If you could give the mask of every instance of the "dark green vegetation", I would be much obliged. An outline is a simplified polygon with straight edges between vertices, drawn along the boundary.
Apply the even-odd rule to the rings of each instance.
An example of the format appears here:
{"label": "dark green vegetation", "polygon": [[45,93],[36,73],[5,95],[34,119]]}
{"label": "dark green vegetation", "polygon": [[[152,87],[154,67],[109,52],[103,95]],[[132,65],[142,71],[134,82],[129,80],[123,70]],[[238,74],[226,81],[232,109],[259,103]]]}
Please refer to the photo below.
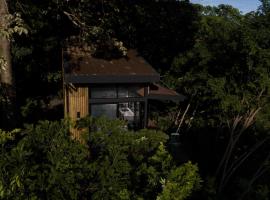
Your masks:
{"label": "dark green vegetation", "polygon": [[165,149],[164,144],[168,138],[165,133],[146,130],[142,130],[136,133],[130,132],[123,130],[123,122],[117,121],[110,121],[106,119],[89,119],[86,127],[99,127],[97,131],[91,131],[90,136],[88,131],[85,132],[87,144],[82,144],[72,139],[69,135],[68,127],[70,127],[66,121],[58,122],[42,121],[35,126],[31,125],[21,130],[15,130],[9,133],[1,133],[0,143],[1,147],[0,153],[1,157],[0,165],[1,169],[0,180],[0,199],[97,199],[95,200],[106,199],[124,200],[131,199],[158,199],[162,200],[173,199],[185,199],[200,187],[201,180],[198,174],[198,168],[190,162],[177,167],[169,153]]}
{"label": "dark green vegetation", "polygon": [[[174,107],[166,108],[157,103],[152,117],[158,121],[159,128],[166,132],[175,131],[180,123],[181,144],[175,157],[171,157],[166,150],[166,134],[143,131],[136,134],[123,131],[118,125],[111,122],[101,130],[89,135],[88,146],[79,144],[68,137],[66,122],[45,122],[15,131],[10,135],[1,131],[1,176],[0,195],[8,199],[31,197],[53,199],[87,198],[100,199],[157,199],[185,199],[192,191],[191,199],[256,199],[263,200],[269,198],[270,188],[269,182],[270,176],[269,166],[270,152],[269,135],[270,123],[269,79],[270,61],[270,0],[262,0],[262,5],[257,11],[242,15],[237,9],[224,5],[217,7],[203,7],[191,4],[187,1],[155,1],[149,0],[71,1],[50,0],[37,3],[30,0],[21,1],[8,1],[11,13],[20,12],[28,31],[28,35],[15,36],[12,42],[12,58],[16,88],[16,111],[13,119],[7,118],[10,111],[6,111],[5,90],[0,87],[1,113],[0,127],[4,130],[11,130],[15,127],[23,127],[24,122],[36,124],[38,120],[58,120],[63,116],[61,107],[54,103],[61,95],[61,47],[69,36],[80,35],[82,43],[88,42],[93,47],[95,56],[108,58],[125,55],[125,48],[137,48],[141,55],[163,75],[163,82],[188,97],[187,101]],[[182,163],[188,159],[197,164],[202,181],[200,191],[193,192],[199,186],[196,165]],[[176,118],[181,108],[180,117]]]}

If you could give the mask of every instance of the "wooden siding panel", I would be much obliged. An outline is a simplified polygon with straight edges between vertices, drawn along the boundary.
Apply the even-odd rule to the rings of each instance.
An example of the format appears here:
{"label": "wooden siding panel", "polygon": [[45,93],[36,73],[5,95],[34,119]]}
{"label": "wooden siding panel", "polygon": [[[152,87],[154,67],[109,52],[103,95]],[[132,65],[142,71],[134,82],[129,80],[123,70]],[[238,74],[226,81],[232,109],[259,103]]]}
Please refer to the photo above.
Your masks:
{"label": "wooden siding panel", "polygon": [[63,89],[64,103],[64,116],[65,118],[68,117],[68,107],[67,109],[68,105],[68,87],[65,85]]}
{"label": "wooden siding panel", "polygon": [[[80,118],[86,117],[89,113],[88,92],[88,87],[84,86],[77,86],[73,87],[69,86],[66,92],[67,94],[65,95],[67,99],[66,103],[68,104],[68,112],[67,114],[70,119],[74,122],[79,119],[77,117],[79,112]],[[82,130],[80,130],[72,128],[70,131],[71,131],[72,136],[76,139],[80,139],[80,134]]]}

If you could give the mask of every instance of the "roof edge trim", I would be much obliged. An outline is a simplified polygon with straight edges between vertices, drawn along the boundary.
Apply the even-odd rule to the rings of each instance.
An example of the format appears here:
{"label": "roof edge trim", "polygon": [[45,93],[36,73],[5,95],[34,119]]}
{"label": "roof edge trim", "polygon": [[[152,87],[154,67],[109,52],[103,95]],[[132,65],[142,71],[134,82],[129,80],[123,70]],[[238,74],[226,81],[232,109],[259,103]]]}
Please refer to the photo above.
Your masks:
{"label": "roof edge trim", "polygon": [[160,76],[159,74],[147,75],[97,75],[99,76],[93,75],[79,75],[69,74],[65,74],[65,75],[64,79],[65,83],[150,83],[159,82],[160,80]]}

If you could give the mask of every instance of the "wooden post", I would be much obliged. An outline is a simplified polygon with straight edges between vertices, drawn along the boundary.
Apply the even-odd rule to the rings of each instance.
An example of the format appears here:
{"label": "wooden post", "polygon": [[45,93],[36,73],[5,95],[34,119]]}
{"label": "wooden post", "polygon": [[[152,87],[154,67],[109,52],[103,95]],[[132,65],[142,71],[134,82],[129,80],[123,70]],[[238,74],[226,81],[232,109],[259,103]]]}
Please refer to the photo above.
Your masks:
{"label": "wooden post", "polygon": [[145,97],[144,104],[144,128],[147,128],[148,124],[148,98],[147,98],[149,91],[148,92],[149,88],[148,87],[150,86],[145,86],[144,89],[144,99]]}

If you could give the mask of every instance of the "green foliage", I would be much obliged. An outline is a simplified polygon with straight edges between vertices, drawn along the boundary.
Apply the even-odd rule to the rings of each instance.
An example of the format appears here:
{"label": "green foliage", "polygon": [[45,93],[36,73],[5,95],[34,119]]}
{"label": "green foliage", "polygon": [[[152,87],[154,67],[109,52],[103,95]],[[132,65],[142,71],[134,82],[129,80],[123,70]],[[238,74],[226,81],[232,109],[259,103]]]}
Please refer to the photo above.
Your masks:
{"label": "green foliage", "polygon": [[263,12],[261,13],[264,14],[269,14],[270,12],[270,4],[269,0],[260,0],[261,4],[260,8],[259,6],[259,11]]}
{"label": "green foliage", "polygon": [[118,195],[131,195],[137,197],[142,197],[148,199],[154,197],[160,186],[159,183],[159,177],[163,175],[169,168],[165,166],[171,166],[171,161],[168,165],[169,153],[164,150],[165,154],[161,160],[158,148],[161,142],[166,142],[167,136],[160,132],[146,130],[142,130],[136,133],[127,131],[123,127],[123,122],[119,121],[110,121],[103,118],[97,120],[92,120],[97,130],[90,133],[89,144],[92,162],[91,164],[92,174],[90,179],[93,180],[89,187],[92,191],[91,199],[118,199]]}
{"label": "green foliage", "polygon": [[255,189],[255,195],[258,200],[265,200],[269,199],[270,192],[269,187],[269,185],[258,185]]}
{"label": "green foliage", "polygon": [[[13,14],[15,15],[8,14],[1,16],[2,24],[3,22],[4,26],[1,26],[0,29],[0,38],[5,38],[9,40],[11,40],[15,33],[16,34],[20,35],[24,34],[28,34],[28,32],[22,19],[21,20],[21,15],[18,13]],[[0,73],[1,71],[1,70],[5,70],[7,66],[6,60],[4,58],[1,54],[1,48],[0,50]]]}
{"label": "green foliage", "polygon": [[249,180],[245,178],[241,178],[238,183],[238,186],[240,190],[246,191],[246,193],[244,193],[238,198],[241,199],[251,200],[253,199],[264,200],[268,200],[269,198],[270,191],[269,190],[269,184],[267,180],[266,179],[264,183],[261,183],[257,184],[252,187],[250,187],[249,182],[250,182]]}
{"label": "green foliage", "polygon": [[[218,7],[208,7],[202,9],[202,19],[200,23],[200,28],[196,36],[196,41],[192,49],[178,56],[174,62],[171,75],[177,80],[174,86],[192,99],[192,103],[198,110],[198,118],[202,117],[209,125],[214,127],[239,114],[259,105],[265,107],[270,82],[269,75],[269,66],[270,57],[256,40],[252,28],[245,23],[245,18],[239,12],[230,6],[221,5]],[[168,76],[168,80],[173,79]]]}
{"label": "green foliage", "polygon": [[0,163],[1,169],[1,189],[0,193],[2,199],[78,199],[80,192],[80,182],[84,180],[84,173],[87,173],[87,149],[82,145],[70,139],[68,132],[68,125],[65,121],[61,123],[44,121],[36,126],[30,125],[19,133],[25,136],[16,143],[11,149],[4,149],[1,153],[1,159]]}
{"label": "green foliage", "polygon": [[[0,57],[0,66],[1,70],[6,70],[7,64],[6,59],[5,61],[4,57]],[[0,51],[0,53],[1,53],[1,52]]]}
{"label": "green foliage", "polygon": [[62,71],[57,71],[59,72],[55,72],[47,74],[47,76],[46,77],[48,82],[51,83],[57,83],[61,81],[62,79]]}
{"label": "green foliage", "polygon": [[[201,11],[200,27],[195,37],[195,42],[192,49],[186,51],[175,58],[170,72],[166,73],[166,81],[180,92],[189,97],[192,111],[187,114],[192,116],[191,132],[187,134],[189,141],[197,151],[196,156],[200,165],[206,172],[208,176],[213,177],[213,172],[216,176],[203,189],[209,193],[205,198],[212,199],[234,199],[244,193],[245,189],[236,189],[238,185],[237,181],[255,171],[262,166],[261,157],[268,159],[269,143],[263,144],[268,139],[269,131],[269,92],[270,80],[269,75],[270,59],[269,32],[270,34],[269,13],[261,10],[244,15],[231,6],[221,5],[217,7],[198,7]],[[243,118],[246,114],[258,109],[254,119],[237,124],[237,118]],[[221,156],[224,152],[228,154],[224,169],[215,171],[216,163],[222,163]],[[255,176],[258,183],[254,181],[253,177],[249,179],[250,187],[266,183],[262,177]],[[250,128],[244,131],[237,129],[248,124]],[[244,200],[250,194],[256,194],[250,189],[245,195]],[[231,130],[236,131],[238,137],[229,134]],[[267,10],[268,1],[264,1],[263,7]],[[251,152],[258,144],[262,145],[255,151]],[[214,172],[209,167],[209,162],[213,164]],[[248,162],[250,164],[248,169],[244,167]],[[231,150],[225,152],[226,145]],[[217,186],[223,181],[222,187]],[[226,170],[232,171],[226,175]],[[246,158],[240,161],[241,158]]]}
{"label": "green foliage", "polygon": [[3,148],[5,144],[9,142],[7,141],[11,141],[14,140],[16,136],[20,131],[20,129],[15,129],[9,132],[5,131],[4,131],[0,129],[0,146],[1,144]]}
{"label": "green foliage", "polygon": [[167,179],[168,180],[164,179],[161,180],[163,187],[162,193],[158,196],[157,200],[181,200],[185,199],[190,196],[193,192],[200,188],[201,180],[198,174],[198,167],[190,162],[188,162],[182,166],[173,170],[172,170]]}
{"label": "green foliage", "polygon": [[0,38],[6,38],[9,40],[11,40],[12,36],[16,33],[20,35],[24,34],[28,34],[28,30],[25,27],[24,21],[22,19],[20,14],[18,13],[13,14],[15,15],[7,14],[1,17],[5,18],[3,19],[5,27],[1,27],[0,32]]}
{"label": "green foliage", "polygon": [[143,1],[107,0],[101,2],[96,0],[85,0],[76,5],[72,2],[58,3],[59,10],[63,9],[63,13],[71,20],[76,27],[80,29],[81,42],[84,44],[86,42],[91,45],[95,56],[110,58],[126,55],[127,48],[131,47],[140,49],[150,62],[160,66],[160,62],[167,67],[170,63],[175,55],[186,47],[191,45],[194,32],[197,28],[196,21],[198,17],[197,13],[192,4],[182,1],[157,1],[151,0]]}
{"label": "green foliage", "polygon": [[[106,120],[104,118],[96,119],[90,118],[83,121],[86,126],[90,125],[90,133],[84,133],[89,136],[86,144],[78,143],[69,136],[69,131],[70,124],[65,121],[59,122],[55,122],[43,121],[36,125],[28,125],[24,130],[15,130],[9,133],[1,132],[1,146],[2,144],[0,167],[1,167],[0,180],[0,191],[1,199],[120,199],[156,199],[162,188],[161,179],[173,181],[178,187],[173,189],[177,194],[184,192],[181,200],[191,195],[191,191],[196,191],[199,187],[195,183],[195,176],[198,177],[197,166],[189,163],[179,167],[175,165],[172,158],[167,151],[164,145],[168,137],[161,132],[146,130],[142,130],[138,132],[129,132],[123,128],[123,122]],[[16,133],[19,137],[12,136]]]}
{"label": "green foliage", "polygon": [[25,117],[29,115],[29,114],[33,112],[33,109],[37,108],[38,104],[38,101],[36,100],[31,99],[27,99],[26,102],[26,104],[25,105],[21,107],[21,113],[23,117]]}

